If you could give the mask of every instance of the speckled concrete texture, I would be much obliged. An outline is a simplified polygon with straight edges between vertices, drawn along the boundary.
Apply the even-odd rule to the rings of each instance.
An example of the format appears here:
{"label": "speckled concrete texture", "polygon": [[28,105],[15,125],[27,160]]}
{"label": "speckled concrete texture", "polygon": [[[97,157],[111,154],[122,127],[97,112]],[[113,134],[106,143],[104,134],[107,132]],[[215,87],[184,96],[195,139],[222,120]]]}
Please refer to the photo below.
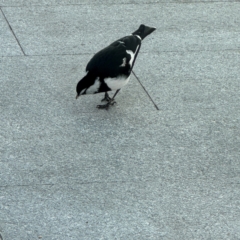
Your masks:
{"label": "speckled concrete texture", "polygon": [[[152,53],[154,54],[143,53],[139,59],[136,74],[139,75],[139,79],[142,83],[157,105],[159,109],[165,110],[176,109],[181,109],[186,111],[190,108],[220,110],[224,112],[228,110],[234,111],[239,108],[240,97],[239,93],[240,87],[240,51],[229,50],[229,51],[173,52],[165,52],[160,54]],[[145,67],[145,71],[141,70]]]}
{"label": "speckled concrete texture", "polygon": [[10,28],[9,27],[8,23],[5,18],[1,11],[0,12],[0,52],[0,57],[5,56],[10,56],[23,55],[16,39],[15,39],[13,34]]}
{"label": "speckled concrete texture", "polygon": [[[240,91],[240,43],[239,39],[240,1],[139,1],[84,1],[74,0],[28,1],[0,0],[0,87],[0,240],[24,240],[41,239],[45,240],[116,239],[162,240],[175,239],[240,239],[240,110],[239,105]],[[108,111],[96,109],[104,94],[88,95],[75,99],[75,87],[85,70],[85,66],[94,53],[113,41],[135,30],[140,23],[157,27],[156,31],[144,40],[129,83],[116,97],[117,104]]]}
{"label": "speckled concrete texture", "polygon": [[238,2],[234,0],[217,0],[219,1],[213,0],[117,0],[119,1],[111,0],[0,0],[0,6],[32,6],[53,5],[98,5],[103,4],[108,5],[112,5],[133,4],[156,4],[177,3],[183,4],[187,3],[201,3],[226,2]]}
{"label": "speckled concrete texture", "polygon": [[[219,3],[175,4],[177,3],[161,4],[117,4],[112,5],[104,4],[92,5],[40,6],[18,7],[15,8],[7,7],[2,8],[5,14],[19,39],[26,54],[33,55],[64,54],[74,54],[93,53],[109,44],[116,39],[131,33],[136,30],[141,23],[145,23],[158,28],[145,43],[143,41],[142,52],[183,51],[212,50],[235,49],[240,47],[239,37],[240,13],[240,8],[239,3]],[[125,17],[127,20],[127,25],[125,22]]]}

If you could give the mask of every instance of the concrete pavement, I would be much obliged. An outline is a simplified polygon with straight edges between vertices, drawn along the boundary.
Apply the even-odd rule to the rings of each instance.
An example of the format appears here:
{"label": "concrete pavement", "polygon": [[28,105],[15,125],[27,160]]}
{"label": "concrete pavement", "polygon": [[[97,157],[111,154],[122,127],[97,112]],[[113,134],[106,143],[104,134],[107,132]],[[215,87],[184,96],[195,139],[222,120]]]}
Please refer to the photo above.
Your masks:
{"label": "concrete pavement", "polygon": [[[42,239],[47,240],[74,239],[240,239],[240,110],[239,106],[240,94],[240,1],[130,1],[126,0],[116,1],[106,0],[102,1],[70,0],[30,1],[0,0],[0,82],[1,86],[0,105],[0,234],[4,240]],[[157,27],[156,31],[144,40],[129,83],[116,98],[117,104],[108,111],[96,109],[96,105],[100,103],[101,94],[84,96],[75,101],[75,85],[84,74],[85,66],[94,53],[113,41],[134,31],[141,23]]]}

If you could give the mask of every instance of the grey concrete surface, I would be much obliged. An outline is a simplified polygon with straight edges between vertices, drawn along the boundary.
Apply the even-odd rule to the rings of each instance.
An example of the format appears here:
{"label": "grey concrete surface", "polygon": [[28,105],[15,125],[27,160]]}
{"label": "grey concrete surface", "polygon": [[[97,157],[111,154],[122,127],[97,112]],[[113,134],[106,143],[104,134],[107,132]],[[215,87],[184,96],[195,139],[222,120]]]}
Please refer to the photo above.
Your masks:
{"label": "grey concrete surface", "polygon": [[111,5],[132,4],[152,4],[159,3],[157,4],[172,3],[178,3],[182,4],[191,3],[200,3],[205,2],[203,3],[222,2],[238,2],[238,0],[117,0],[119,1],[111,0],[0,0],[0,6],[15,6],[13,7],[20,6],[32,6],[53,5],[86,5],[84,4],[92,5],[107,4],[107,5],[111,4]]}
{"label": "grey concrete surface", "polygon": [[[240,90],[240,51],[205,51],[195,52],[166,52],[158,54],[154,53],[143,53],[138,60],[138,68],[136,68],[136,73],[148,92],[152,97],[159,109],[179,109],[186,110],[190,108],[217,109],[222,111],[229,110],[234,111],[239,108],[240,96],[239,94]],[[144,61],[147,57],[148,61]],[[145,71],[141,70],[145,67]]]}
{"label": "grey concrete surface", "polygon": [[[217,3],[207,4],[203,3],[193,4],[178,4],[148,4],[96,5],[41,6],[8,8],[3,8],[3,10],[20,41],[26,54],[33,55],[60,54],[74,54],[93,53],[109,44],[117,38],[131,33],[142,23],[146,23],[159,29],[147,41],[143,46],[142,51],[146,52],[198,50],[207,50],[240,49],[239,31],[240,21],[240,7],[239,3]],[[125,20],[122,16],[126,17],[128,24],[125,24]],[[124,29],[120,26],[124,23]],[[17,27],[21,23],[21,28]],[[114,17],[110,13],[114,13]]]}
{"label": "grey concrete surface", "polygon": [[[1,86],[0,105],[0,234],[4,240],[44,239],[48,240],[71,239],[208,239],[240,239],[240,145],[239,70],[240,2],[182,1],[172,3],[140,1],[103,1],[103,5],[98,1],[10,1],[0,1],[1,9],[6,17],[0,16],[1,29],[0,50],[0,82]],[[75,86],[84,73],[86,63],[95,52],[114,40],[134,30],[141,22],[157,27],[157,31],[145,39],[135,67],[130,83],[117,95],[117,105],[107,111],[95,108],[102,98],[101,94],[81,97],[75,101]]]}
{"label": "grey concrete surface", "polygon": [[1,11],[0,12],[0,52],[0,57],[3,56],[10,56],[23,55],[23,54],[14,36],[9,28],[8,23],[6,22],[4,17]]}
{"label": "grey concrete surface", "polygon": [[[8,217],[3,226],[10,234],[4,239],[38,239],[41,235],[42,239],[166,239],[239,239],[239,211],[237,206],[240,195],[236,190],[239,184],[228,181],[199,179],[182,180],[178,181],[171,179],[160,183],[159,181],[102,183],[73,184],[26,186],[22,187],[18,186],[5,188],[5,195],[3,199],[4,211]],[[18,200],[16,201],[15,192],[18,192]],[[30,199],[26,202],[25,198]]]}

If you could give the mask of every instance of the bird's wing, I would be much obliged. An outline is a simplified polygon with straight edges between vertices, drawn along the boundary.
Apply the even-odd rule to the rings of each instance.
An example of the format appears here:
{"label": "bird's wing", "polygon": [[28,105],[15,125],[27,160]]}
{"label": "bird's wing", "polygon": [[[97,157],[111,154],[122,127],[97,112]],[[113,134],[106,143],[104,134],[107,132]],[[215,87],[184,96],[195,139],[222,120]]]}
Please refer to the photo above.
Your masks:
{"label": "bird's wing", "polygon": [[118,40],[94,55],[87,65],[86,70],[92,72],[98,76],[103,77],[115,77],[122,74],[126,75],[130,74],[131,68],[130,64],[129,63],[131,59],[131,55],[127,53],[127,49],[125,44],[122,40]]}
{"label": "bird's wing", "polygon": [[125,44],[126,48],[126,50],[129,50],[133,52],[134,54],[137,51],[139,51],[141,45],[141,41],[138,36],[128,35],[130,36],[126,36],[122,38],[121,38],[111,44],[115,44],[117,42],[123,42]]}

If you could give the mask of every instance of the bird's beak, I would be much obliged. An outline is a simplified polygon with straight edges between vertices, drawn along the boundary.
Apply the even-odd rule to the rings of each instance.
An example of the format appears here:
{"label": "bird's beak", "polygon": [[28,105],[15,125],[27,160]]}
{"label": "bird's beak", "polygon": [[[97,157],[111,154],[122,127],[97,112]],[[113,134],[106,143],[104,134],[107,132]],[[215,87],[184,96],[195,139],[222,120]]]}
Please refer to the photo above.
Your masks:
{"label": "bird's beak", "polygon": [[79,95],[77,93],[76,98],[77,100],[79,96]]}
{"label": "bird's beak", "polygon": [[157,29],[155,27],[151,27],[145,26],[144,35],[146,36],[150,34]]}

